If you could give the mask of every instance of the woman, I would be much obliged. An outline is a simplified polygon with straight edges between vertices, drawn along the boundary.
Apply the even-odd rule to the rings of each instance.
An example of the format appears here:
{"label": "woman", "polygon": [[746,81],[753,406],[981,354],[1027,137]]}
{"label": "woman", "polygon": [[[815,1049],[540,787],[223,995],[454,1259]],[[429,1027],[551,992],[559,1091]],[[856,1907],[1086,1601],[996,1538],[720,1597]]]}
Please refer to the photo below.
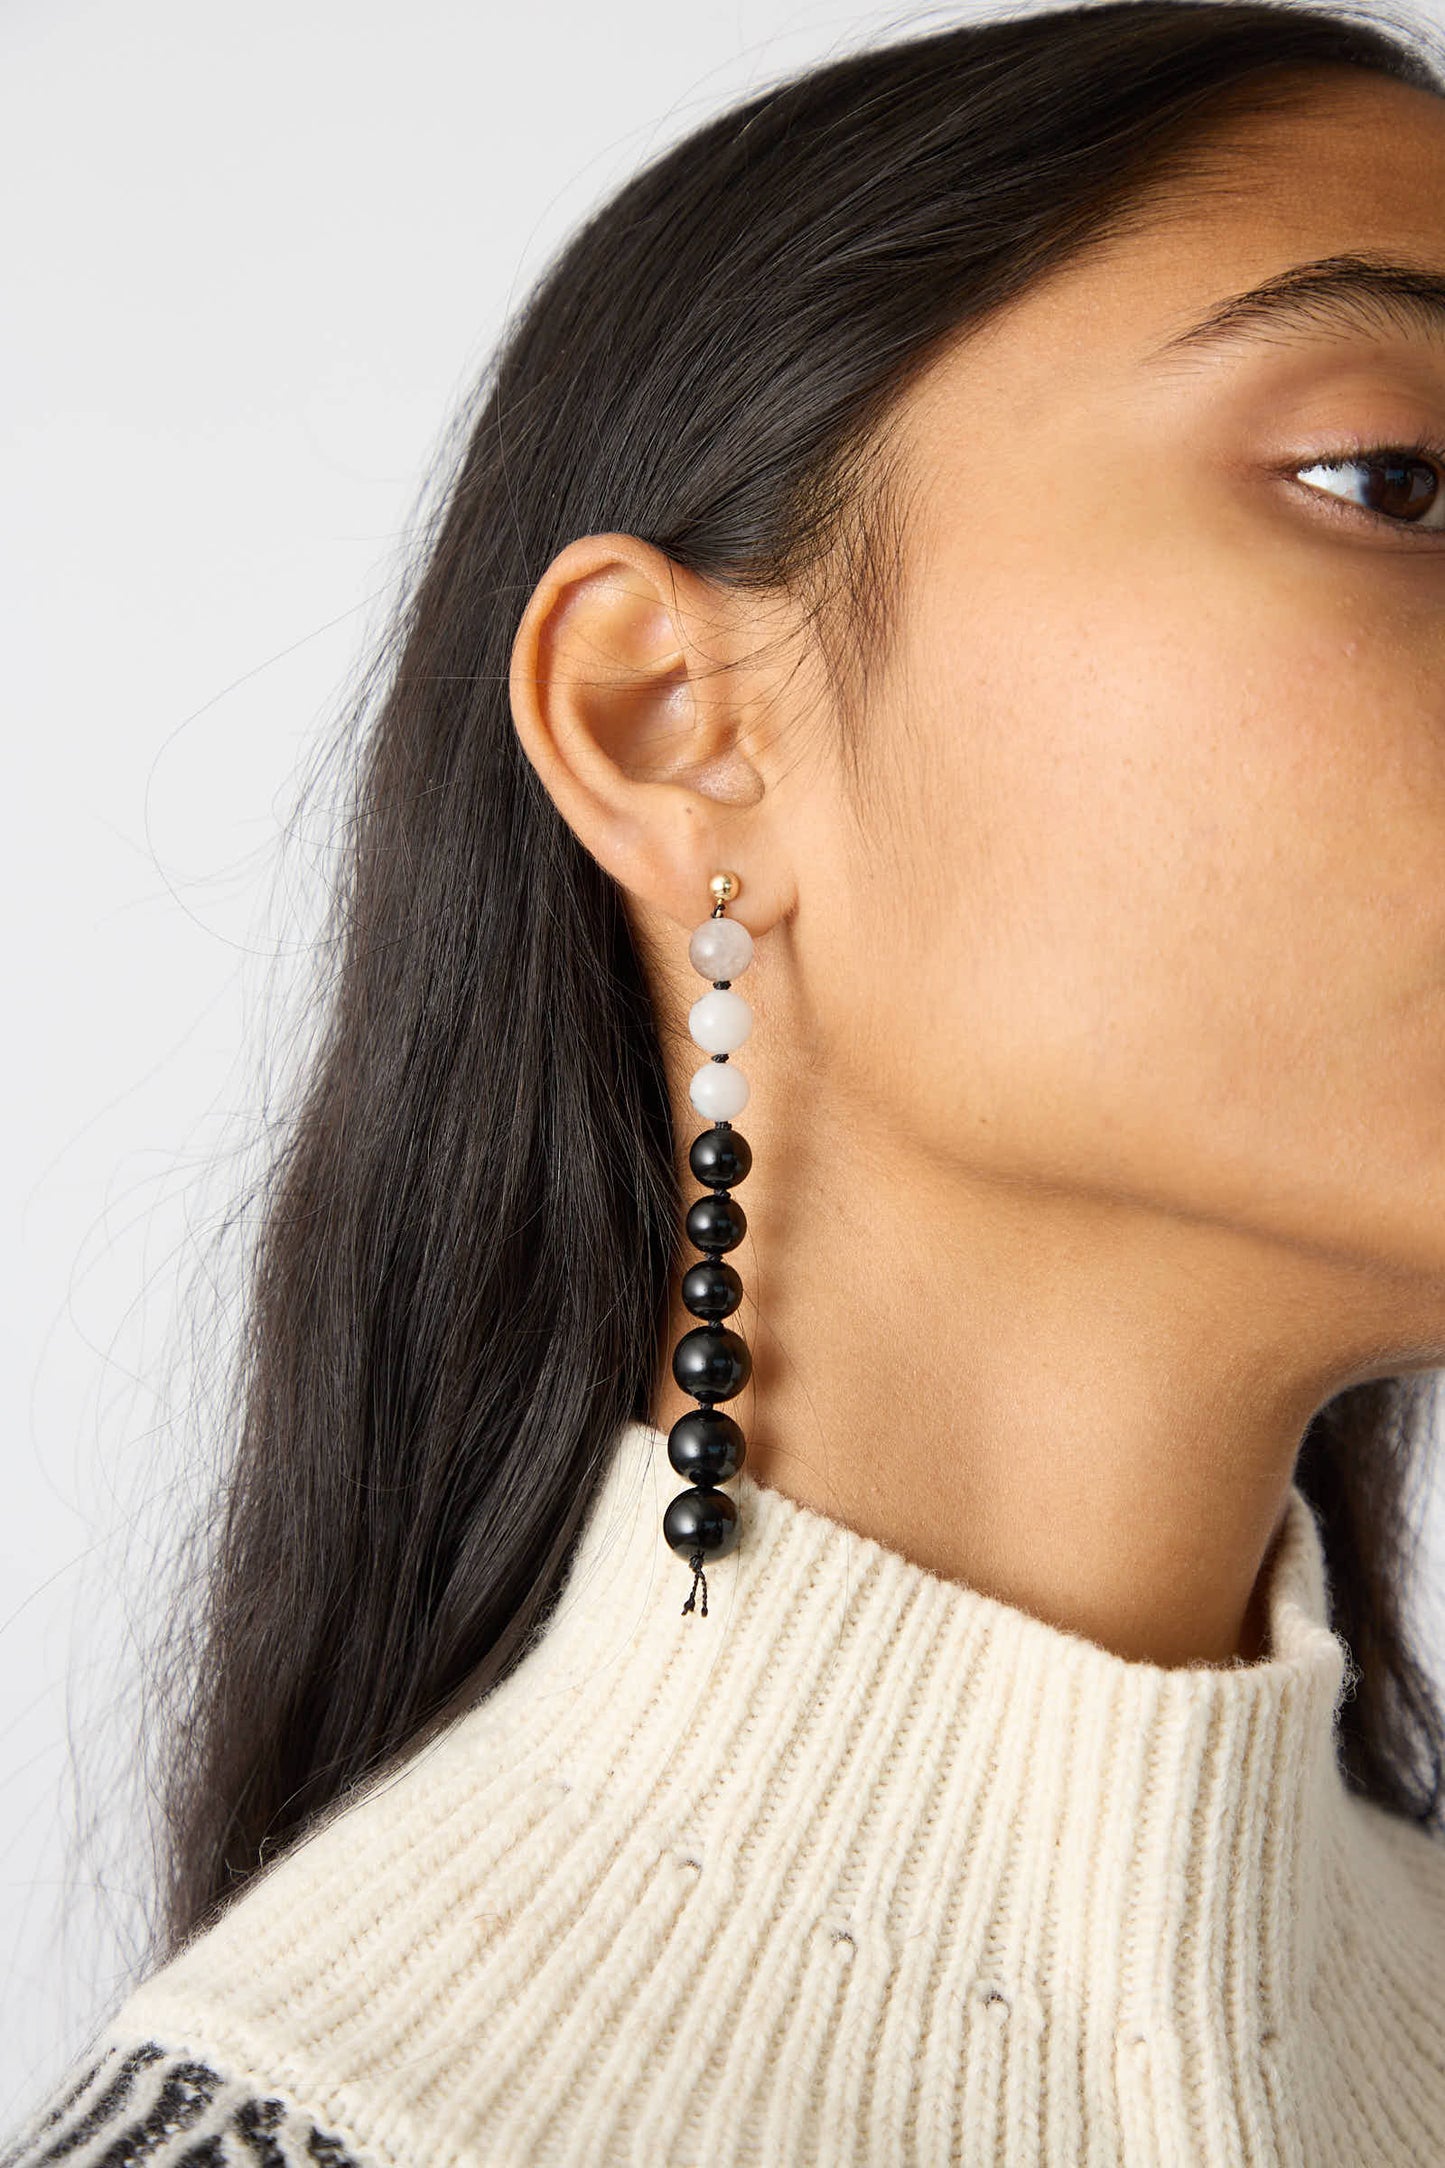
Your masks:
{"label": "woman", "polygon": [[820,67],[706,124],[596,212],[540,282],[495,361],[393,642],[361,774],[326,1037],[276,1177],[256,1258],[241,1433],[165,1796],[171,1863],[152,1966],[7,2156],[11,2164],[997,2163],[1420,2163],[1445,2160],[1445,1725],[1406,1625],[1408,1549],[1445,1305],[1445,102],[1422,34],[1307,9],[1149,1],[961,26]]}

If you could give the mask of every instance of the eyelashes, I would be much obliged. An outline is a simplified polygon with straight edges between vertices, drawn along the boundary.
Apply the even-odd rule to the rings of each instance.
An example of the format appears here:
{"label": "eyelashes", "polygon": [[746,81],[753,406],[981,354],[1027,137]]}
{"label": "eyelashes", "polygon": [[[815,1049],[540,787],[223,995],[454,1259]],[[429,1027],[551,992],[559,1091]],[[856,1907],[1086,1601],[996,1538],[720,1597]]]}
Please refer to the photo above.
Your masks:
{"label": "eyelashes", "polygon": [[1286,469],[1291,478],[1309,475],[1339,476],[1352,468],[1372,471],[1378,480],[1362,497],[1340,497],[1310,481],[1301,485],[1348,520],[1357,517],[1407,536],[1445,536],[1445,444],[1423,434],[1409,442],[1349,444]]}

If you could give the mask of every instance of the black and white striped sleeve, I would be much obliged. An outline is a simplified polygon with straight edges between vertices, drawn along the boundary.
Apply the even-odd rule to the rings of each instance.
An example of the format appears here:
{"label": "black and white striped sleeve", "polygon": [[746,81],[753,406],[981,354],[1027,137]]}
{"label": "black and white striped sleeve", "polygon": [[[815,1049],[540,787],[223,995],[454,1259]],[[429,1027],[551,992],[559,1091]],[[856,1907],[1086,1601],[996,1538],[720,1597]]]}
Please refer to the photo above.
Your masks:
{"label": "black and white striped sleeve", "polygon": [[363,2156],[280,2094],[229,2078],[203,2057],[150,2041],[129,2045],[114,2044],[90,2055],[0,2152],[0,2168],[189,2168],[370,2168]]}

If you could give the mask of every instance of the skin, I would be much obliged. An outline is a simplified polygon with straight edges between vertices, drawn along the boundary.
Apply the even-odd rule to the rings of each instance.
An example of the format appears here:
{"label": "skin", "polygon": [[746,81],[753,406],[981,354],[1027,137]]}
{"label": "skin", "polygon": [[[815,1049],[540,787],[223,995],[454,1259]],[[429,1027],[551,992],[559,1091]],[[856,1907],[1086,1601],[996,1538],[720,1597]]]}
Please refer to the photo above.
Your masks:
{"label": "skin", "polygon": [[[1347,71],[1318,78],[1300,110],[1240,124],[1234,177],[1058,273],[933,366],[899,410],[914,492],[903,596],[887,669],[868,695],[858,779],[849,774],[817,651],[786,597],[732,594],[625,533],[579,537],[558,554],[532,593],[514,645],[510,695],[520,740],[567,822],[623,889],[656,1002],[676,1114],[681,1195],[692,1201],[689,1006],[706,989],[685,958],[718,868],[742,877],[732,914],[754,934],[752,1038],[734,1057],[753,1089],[737,1124],[753,1147],[737,1326],[753,1350],[753,1383],[734,1401],[753,1477],[922,1564],[1129,1657],[1171,1666],[1262,1657],[1268,1569],[1304,1427],[1345,1386],[1445,1362],[1445,544],[1374,520],[1356,501],[1374,471],[1298,479],[1341,445],[1445,437],[1445,337],[1330,326],[1151,364],[1149,353],[1225,295],[1299,262],[1358,249],[1445,270],[1445,101]],[[672,1383],[668,1356],[693,1320],[674,1291],[652,1419],[665,1429],[695,1403]]]}

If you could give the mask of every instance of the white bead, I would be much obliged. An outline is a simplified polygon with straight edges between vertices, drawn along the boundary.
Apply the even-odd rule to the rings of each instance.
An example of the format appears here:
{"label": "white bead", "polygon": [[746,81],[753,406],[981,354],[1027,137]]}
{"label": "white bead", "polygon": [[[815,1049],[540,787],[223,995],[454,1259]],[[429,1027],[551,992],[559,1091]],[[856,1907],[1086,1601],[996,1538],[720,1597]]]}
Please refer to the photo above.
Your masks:
{"label": "white bead", "polygon": [[706,920],[694,930],[689,943],[689,959],[695,969],[704,977],[714,981],[734,979],[747,969],[753,958],[753,940],[746,927],[726,917],[714,917]]}
{"label": "white bead", "polygon": [[690,1083],[690,1100],[697,1112],[708,1120],[731,1119],[741,1112],[748,1102],[749,1086],[745,1075],[731,1063],[709,1061],[695,1072]]}
{"label": "white bead", "polygon": [[689,1029],[694,1042],[711,1054],[730,1054],[745,1042],[752,1030],[753,1012],[748,1002],[731,991],[715,988],[693,1004],[689,1012]]}

